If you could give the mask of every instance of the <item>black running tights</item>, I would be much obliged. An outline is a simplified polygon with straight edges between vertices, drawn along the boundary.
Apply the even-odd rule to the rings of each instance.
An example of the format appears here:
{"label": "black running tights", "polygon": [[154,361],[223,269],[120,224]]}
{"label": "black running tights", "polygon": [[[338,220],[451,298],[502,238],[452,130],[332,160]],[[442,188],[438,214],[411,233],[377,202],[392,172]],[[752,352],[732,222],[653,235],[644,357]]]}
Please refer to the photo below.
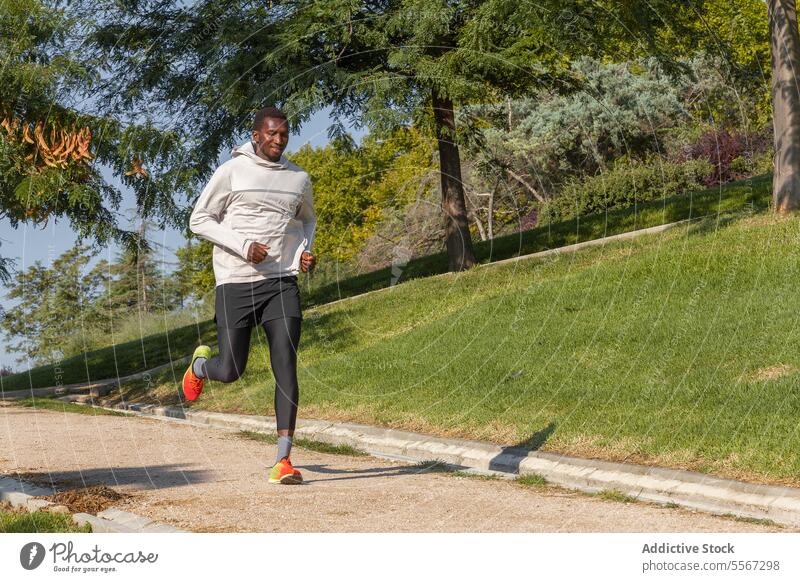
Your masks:
{"label": "black running tights", "polygon": [[[296,422],[299,392],[296,365],[302,318],[289,317],[262,322],[268,341],[272,371],[276,381],[275,396],[275,409],[277,429],[294,431]],[[219,355],[207,360],[205,364],[206,377],[213,380],[229,383],[238,379],[244,372],[248,359],[252,328],[227,328],[217,327],[218,337]]]}

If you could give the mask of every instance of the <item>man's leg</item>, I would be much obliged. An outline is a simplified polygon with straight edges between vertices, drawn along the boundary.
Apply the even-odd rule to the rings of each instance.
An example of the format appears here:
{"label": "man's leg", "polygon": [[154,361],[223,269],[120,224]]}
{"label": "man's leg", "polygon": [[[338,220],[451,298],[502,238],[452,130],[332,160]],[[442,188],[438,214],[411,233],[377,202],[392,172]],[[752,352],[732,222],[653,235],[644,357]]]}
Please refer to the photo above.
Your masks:
{"label": "man's leg", "polygon": [[198,377],[228,383],[235,381],[243,374],[248,360],[252,329],[248,327],[229,328],[217,327],[219,355],[209,359],[199,358],[194,362],[193,371]]}
{"label": "man's leg", "polygon": [[263,322],[269,345],[271,366],[276,381],[275,398],[275,410],[278,435],[278,448],[277,461],[289,456],[291,449],[291,441],[295,428],[297,414],[299,391],[297,376],[297,353],[300,337],[302,319],[297,317],[287,317]]}

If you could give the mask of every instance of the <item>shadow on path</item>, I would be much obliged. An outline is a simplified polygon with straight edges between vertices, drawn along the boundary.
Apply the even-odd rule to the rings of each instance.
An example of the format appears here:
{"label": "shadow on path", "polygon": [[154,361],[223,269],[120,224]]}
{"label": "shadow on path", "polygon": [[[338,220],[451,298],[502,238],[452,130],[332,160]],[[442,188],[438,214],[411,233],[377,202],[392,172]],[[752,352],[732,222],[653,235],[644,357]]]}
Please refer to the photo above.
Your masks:
{"label": "shadow on path", "polygon": [[298,468],[303,468],[313,472],[328,475],[345,475],[343,476],[317,479],[306,479],[304,483],[372,478],[379,477],[389,477],[415,475],[427,473],[444,472],[457,469],[457,467],[453,467],[442,465],[446,470],[430,464],[416,465],[396,467],[380,467],[365,469],[334,469],[326,465],[298,465]]}
{"label": "shadow on path", "polygon": [[213,479],[213,472],[203,469],[190,469],[191,465],[183,464],[168,464],[133,467],[101,467],[92,469],[68,471],[8,472],[6,476],[41,486],[53,488],[56,492],[102,484],[109,486],[133,486],[143,489],[157,490],[199,484]]}

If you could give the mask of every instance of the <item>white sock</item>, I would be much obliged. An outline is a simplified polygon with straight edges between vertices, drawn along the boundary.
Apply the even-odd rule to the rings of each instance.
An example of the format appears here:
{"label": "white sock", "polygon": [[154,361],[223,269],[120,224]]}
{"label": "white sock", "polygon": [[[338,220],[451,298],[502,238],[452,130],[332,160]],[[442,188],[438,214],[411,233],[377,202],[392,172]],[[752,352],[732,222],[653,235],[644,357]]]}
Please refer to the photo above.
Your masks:
{"label": "white sock", "polygon": [[288,436],[279,436],[277,443],[278,446],[276,463],[285,457],[289,457],[292,445],[292,437]]}

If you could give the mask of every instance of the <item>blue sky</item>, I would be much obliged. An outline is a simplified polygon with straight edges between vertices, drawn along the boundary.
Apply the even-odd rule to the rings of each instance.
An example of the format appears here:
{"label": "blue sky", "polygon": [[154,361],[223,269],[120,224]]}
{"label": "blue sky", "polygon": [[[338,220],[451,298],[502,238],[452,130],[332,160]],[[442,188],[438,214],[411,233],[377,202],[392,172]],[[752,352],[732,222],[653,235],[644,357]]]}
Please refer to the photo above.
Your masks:
{"label": "blue sky", "polygon": [[[52,221],[43,229],[27,224],[20,225],[17,229],[13,229],[7,219],[0,219],[0,256],[15,259],[15,269],[24,270],[38,260],[47,265],[75,244],[77,238],[66,220]],[[325,145],[328,141],[327,129],[330,124],[330,108],[319,112],[301,127],[299,134],[291,136],[287,150],[294,151],[307,143],[316,147]],[[160,256],[168,270],[175,260],[174,250],[184,244],[185,240],[181,233],[173,229],[156,232],[150,237],[151,241],[164,246]],[[124,192],[125,196],[121,205],[119,222],[121,227],[130,227],[126,215],[136,206],[130,192]],[[2,334],[0,334],[0,366],[8,365],[18,371],[22,365],[15,362],[17,356],[6,352]],[[96,260],[103,258],[112,261],[119,249],[116,244],[111,244],[96,256]],[[2,305],[7,308],[12,305],[6,297],[5,287],[2,294]],[[350,132],[357,141],[365,134],[363,130]]]}

